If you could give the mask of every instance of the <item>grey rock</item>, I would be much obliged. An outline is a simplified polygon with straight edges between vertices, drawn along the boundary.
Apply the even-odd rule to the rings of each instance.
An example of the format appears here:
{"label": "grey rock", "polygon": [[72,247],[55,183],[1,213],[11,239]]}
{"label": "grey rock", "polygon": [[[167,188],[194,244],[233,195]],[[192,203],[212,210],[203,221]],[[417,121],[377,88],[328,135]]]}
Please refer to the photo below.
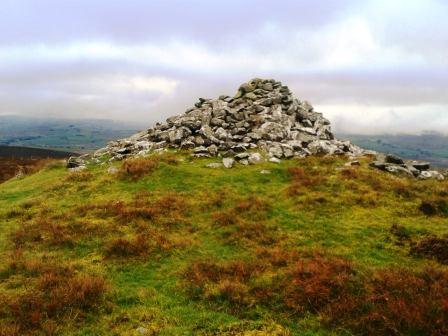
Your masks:
{"label": "grey rock", "polygon": [[67,161],[66,167],[70,169],[80,167],[85,165],[85,161],[82,159],[78,157],[70,157]]}
{"label": "grey rock", "polygon": [[280,159],[275,157],[271,157],[269,160],[269,162],[276,163],[280,163],[281,161]]}
{"label": "grey rock", "polygon": [[270,157],[282,158],[283,156],[283,152],[282,148],[280,144],[276,144],[272,146],[271,146],[268,151]]}
{"label": "grey rock", "polygon": [[427,179],[432,179],[443,180],[445,179],[444,175],[437,171],[422,171],[418,177],[420,179],[426,180]]}
{"label": "grey rock", "polygon": [[271,171],[269,170],[262,170],[261,169],[260,174],[271,174]]}
{"label": "grey rock", "polygon": [[381,161],[374,161],[369,164],[370,167],[385,171],[386,169],[387,164],[385,162]]}
{"label": "grey rock", "polygon": [[227,158],[223,158],[222,162],[225,168],[232,168],[234,164],[234,160],[235,161],[233,158],[225,157]]}
{"label": "grey rock", "polygon": [[272,83],[268,82],[268,83],[263,84],[262,89],[266,91],[273,91],[273,87]]}
{"label": "grey rock", "polygon": [[205,166],[208,168],[212,168],[214,169],[223,167],[223,164],[221,163],[210,163]]}
{"label": "grey rock", "polygon": [[357,160],[353,160],[355,161],[350,161],[344,164],[344,166],[350,167],[353,166],[359,166],[361,165],[359,161]]}
{"label": "grey rock", "polygon": [[[67,169],[71,172],[79,172],[87,169],[87,166],[83,165],[80,165],[80,166],[69,168]],[[18,176],[19,175],[20,177],[22,173],[23,175],[23,172],[19,172]]]}
{"label": "grey rock", "polygon": [[114,166],[110,166],[107,170],[108,174],[109,174],[113,175],[118,174],[119,170]]}
{"label": "grey rock", "polygon": [[260,153],[254,152],[256,153],[250,153],[249,157],[248,158],[248,162],[251,164],[258,164],[262,162],[263,160],[263,158]]}
{"label": "grey rock", "polygon": [[417,162],[415,161],[411,163],[411,166],[420,171],[425,171],[430,169],[430,163],[428,162]]}
{"label": "grey rock", "polygon": [[415,168],[414,166],[410,165],[406,165],[406,169],[407,169],[412,173],[414,177],[418,177],[420,175],[421,171]]}
{"label": "grey rock", "polygon": [[138,327],[136,330],[137,334],[140,335],[148,335],[150,334],[150,330],[146,328],[142,327]]}
{"label": "grey rock", "polygon": [[249,153],[245,152],[241,153],[240,153],[234,156],[236,157],[233,157],[237,160],[239,160],[248,159],[249,157]]}
{"label": "grey rock", "polygon": [[286,158],[290,158],[294,156],[294,151],[292,147],[288,145],[284,144],[282,144],[281,147],[282,147],[283,155]]}
{"label": "grey rock", "polygon": [[252,92],[248,93],[245,95],[245,98],[253,100],[257,100],[258,99],[257,95],[256,95]]}
{"label": "grey rock", "polygon": [[207,149],[208,153],[213,156],[216,156],[218,153],[218,147],[214,144],[210,145]]}
{"label": "grey rock", "polygon": [[414,176],[412,172],[408,169],[399,165],[389,164],[390,165],[386,165],[385,170],[390,173],[392,173],[398,175],[412,177]]}
{"label": "grey rock", "polygon": [[385,158],[385,162],[387,163],[398,164],[404,164],[404,160],[401,158],[395,155],[391,154],[387,154]]}
{"label": "grey rock", "polygon": [[207,148],[203,146],[198,146],[200,147],[195,148],[194,151],[195,154],[202,153],[208,153],[208,149]]}

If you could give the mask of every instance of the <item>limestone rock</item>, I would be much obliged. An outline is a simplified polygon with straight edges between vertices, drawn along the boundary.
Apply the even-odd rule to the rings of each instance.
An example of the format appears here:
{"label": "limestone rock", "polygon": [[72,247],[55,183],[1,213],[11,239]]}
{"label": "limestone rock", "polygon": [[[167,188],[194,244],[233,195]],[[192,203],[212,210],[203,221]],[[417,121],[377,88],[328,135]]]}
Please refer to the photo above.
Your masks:
{"label": "limestone rock", "polygon": [[215,169],[218,168],[220,168],[224,165],[221,163],[210,163],[206,165],[207,168],[211,168]]}
{"label": "limestone rock", "polygon": [[257,164],[262,162],[263,160],[263,158],[260,153],[256,152],[257,153],[251,153],[248,158],[248,162],[251,164]]}
{"label": "limestone rock", "polygon": [[397,175],[409,177],[414,177],[425,180],[428,179],[435,179],[442,180],[445,178],[442,173],[434,170],[430,171],[430,165],[428,162],[408,161],[395,155],[390,154],[384,155],[378,154],[376,157],[377,160],[370,163],[370,167],[392,173]]}
{"label": "limestone rock", "polygon": [[391,154],[387,154],[385,158],[385,162],[387,163],[398,164],[404,164],[404,160],[401,158],[395,155]]}
{"label": "limestone rock", "polygon": [[222,162],[225,168],[232,168],[234,164],[234,160],[235,161],[233,158],[225,157],[227,158],[223,158]]}

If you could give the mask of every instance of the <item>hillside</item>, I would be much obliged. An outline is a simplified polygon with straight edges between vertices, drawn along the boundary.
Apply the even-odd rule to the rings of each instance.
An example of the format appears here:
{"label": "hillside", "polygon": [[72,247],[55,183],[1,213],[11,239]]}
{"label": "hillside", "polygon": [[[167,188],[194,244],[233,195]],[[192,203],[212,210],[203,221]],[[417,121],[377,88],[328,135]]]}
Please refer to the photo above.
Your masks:
{"label": "hillside", "polygon": [[434,166],[443,167],[448,167],[448,136],[434,132],[427,132],[420,135],[404,134],[397,134],[393,135],[387,134],[371,135],[349,134],[338,134],[339,138],[347,139],[359,146],[368,149],[374,150],[379,152],[392,153],[409,159],[420,160],[431,162]]}
{"label": "hillside", "polygon": [[71,153],[44,149],[23,147],[0,146],[0,183],[13,177],[20,172],[25,173],[29,173],[37,171],[47,164],[50,159],[58,159],[67,158],[72,155],[76,155],[75,153]]}
{"label": "hillside", "polygon": [[368,167],[369,159],[361,159],[361,166],[344,167],[345,158],[316,156],[231,168],[206,168],[215,158],[192,158],[188,152],[155,154],[109,165],[92,165],[80,172],[70,172],[54,165],[32,175],[0,184],[0,299],[0,335],[358,335],[443,335],[448,333],[448,267],[447,244],[448,224],[448,181],[420,180],[398,177]]}

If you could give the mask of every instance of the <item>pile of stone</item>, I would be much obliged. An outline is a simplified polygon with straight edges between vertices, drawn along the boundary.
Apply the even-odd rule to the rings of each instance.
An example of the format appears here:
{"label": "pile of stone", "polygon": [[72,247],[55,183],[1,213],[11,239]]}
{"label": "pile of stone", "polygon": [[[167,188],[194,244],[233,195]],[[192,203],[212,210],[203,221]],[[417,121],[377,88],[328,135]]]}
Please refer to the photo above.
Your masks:
{"label": "pile of stone", "polygon": [[370,166],[377,169],[398,175],[411,177],[415,177],[419,179],[432,179],[445,180],[445,175],[435,170],[431,170],[431,165],[427,162],[411,161],[407,161],[395,155],[389,154],[386,155],[382,154],[378,154],[375,161],[371,162]]}
{"label": "pile of stone", "polygon": [[[240,86],[235,96],[221,96],[217,99],[208,99],[200,98],[196,104],[181,115],[170,117],[163,123],[157,123],[154,127],[125,139],[110,142],[105,148],[100,149],[91,155],[69,159],[67,166],[74,171],[84,169],[87,161],[104,162],[104,158],[111,161],[124,159],[128,157],[143,156],[153,152],[162,151],[170,148],[188,150],[196,157],[219,157],[221,161],[208,164],[210,168],[226,167],[230,168],[237,163],[245,165],[258,163],[267,160],[274,162],[293,157],[304,157],[317,154],[328,155],[345,155],[352,160],[365,155],[376,155],[376,152],[365,150],[346,141],[336,140],[331,130],[330,122],[319,113],[306,101],[301,101],[294,97],[289,88],[274,80],[254,79]],[[431,178],[443,179],[443,175],[433,170],[429,170],[429,163],[407,162],[393,155],[381,156],[371,166],[391,173],[417,177],[422,179]]]}
{"label": "pile of stone", "polygon": [[[107,146],[95,152],[92,159],[108,156],[113,160],[121,160],[127,157],[143,155],[168,148],[191,150],[195,157],[218,157],[227,158],[222,163],[227,167],[231,167],[233,163],[250,164],[266,160],[277,162],[284,158],[301,157],[316,154],[339,155],[345,154],[351,157],[360,157],[368,152],[346,141],[342,141],[335,139],[330,127],[330,123],[321,113],[315,112],[310,103],[296,99],[286,85],[274,80],[253,79],[247,83],[242,84],[234,97],[221,96],[217,99],[206,99],[200,98],[194,107],[188,109],[184,114],[168,118],[165,123],[157,123],[154,127],[126,139],[110,142]],[[81,165],[85,158],[77,158],[68,163],[73,167]]]}

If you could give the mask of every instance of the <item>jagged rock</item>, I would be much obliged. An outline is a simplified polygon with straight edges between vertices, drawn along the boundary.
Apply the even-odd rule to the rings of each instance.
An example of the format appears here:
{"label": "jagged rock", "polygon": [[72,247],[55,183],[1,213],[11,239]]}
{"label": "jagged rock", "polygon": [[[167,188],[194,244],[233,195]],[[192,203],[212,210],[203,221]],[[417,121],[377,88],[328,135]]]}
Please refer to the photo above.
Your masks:
{"label": "jagged rock", "polygon": [[387,154],[385,158],[385,162],[388,163],[396,164],[401,165],[399,164],[404,164],[404,160],[401,158],[395,155],[391,154]]}
{"label": "jagged rock", "polygon": [[107,171],[110,174],[115,175],[113,174],[118,174],[119,171],[118,168],[114,167],[115,166],[110,166]]}
{"label": "jagged rock", "polygon": [[404,167],[397,165],[386,165],[385,170],[388,172],[398,175],[413,177],[414,176],[412,172]]}
{"label": "jagged rock", "polygon": [[385,171],[386,169],[387,164],[385,162],[379,161],[374,161],[369,164],[370,167]]}
{"label": "jagged rock", "polygon": [[344,164],[344,166],[348,167],[355,166],[359,166],[361,165],[359,161],[357,160],[353,160],[355,161],[350,161]]}
{"label": "jagged rock", "polygon": [[249,153],[245,152],[244,153],[240,153],[236,155],[235,154],[235,159],[237,160],[241,160],[248,159],[249,157]]}
{"label": "jagged rock", "polygon": [[420,171],[425,171],[430,169],[430,163],[426,162],[419,162],[413,161],[411,164],[411,166]]}
{"label": "jagged rock", "polygon": [[215,169],[218,168],[220,168],[224,165],[221,163],[210,163],[206,165],[207,168],[211,168]]}
{"label": "jagged rock", "polygon": [[414,177],[425,180],[426,179],[434,179],[443,180],[444,176],[440,172],[434,171],[429,171],[430,165],[428,162],[407,161],[395,155],[390,154],[386,155],[378,154],[376,158],[378,159],[370,163],[371,167],[399,175],[403,176]]}
{"label": "jagged rock", "polygon": [[256,152],[257,153],[251,153],[248,158],[248,162],[251,164],[257,164],[262,162],[263,160],[261,154]]}
{"label": "jagged rock", "polygon": [[417,169],[412,165],[406,165],[406,168],[412,173],[414,177],[418,177],[420,175],[421,171]]}
{"label": "jagged rock", "polygon": [[148,335],[150,334],[150,330],[146,328],[142,327],[138,327],[136,330],[137,334],[140,335]]}
{"label": "jagged rock", "polygon": [[271,146],[268,151],[269,155],[271,158],[275,157],[280,159],[281,158],[283,157],[283,152],[282,148],[280,144],[275,144]]}
{"label": "jagged rock", "polygon": [[67,161],[66,167],[70,169],[72,169],[80,167],[85,166],[85,162],[82,158],[78,157],[70,157]]}
{"label": "jagged rock", "polygon": [[233,158],[225,157],[227,158],[223,158],[222,162],[225,168],[232,168],[235,160]]}
{"label": "jagged rock", "polygon": [[426,180],[427,179],[432,179],[443,180],[446,178],[440,172],[436,171],[431,171],[427,170],[429,171],[422,171],[420,175],[417,177],[420,179]]}

